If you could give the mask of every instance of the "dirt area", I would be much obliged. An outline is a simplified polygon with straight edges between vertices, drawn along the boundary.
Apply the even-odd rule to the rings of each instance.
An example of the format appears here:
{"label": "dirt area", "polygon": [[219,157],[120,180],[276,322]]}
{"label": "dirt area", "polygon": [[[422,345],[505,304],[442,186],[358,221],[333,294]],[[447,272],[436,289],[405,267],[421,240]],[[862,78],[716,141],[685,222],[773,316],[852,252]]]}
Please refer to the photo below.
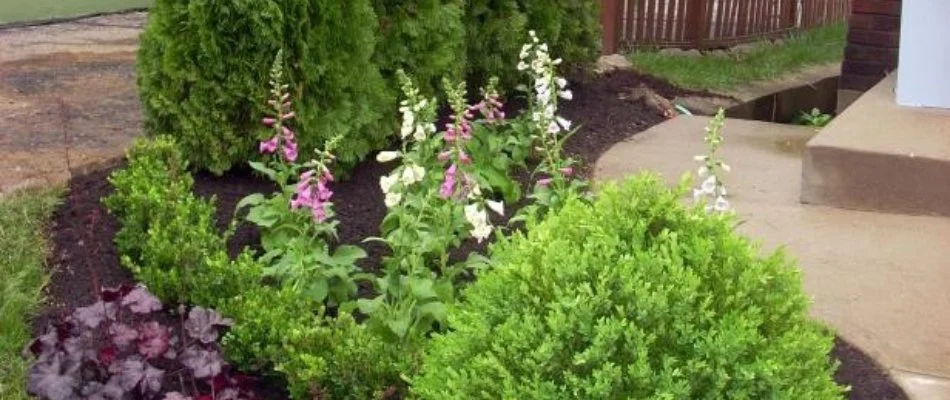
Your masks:
{"label": "dirt area", "polygon": [[[111,286],[134,282],[131,274],[120,265],[113,239],[118,226],[101,204],[100,199],[112,191],[106,179],[111,170],[106,169],[74,177],[69,183],[69,195],[54,215],[53,248],[49,261],[53,274],[48,290],[49,303],[45,314],[35,322],[37,328],[50,319],[61,316],[74,307],[93,302],[93,277],[98,277],[102,285]],[[641,102],[631,102],[620,99],[622,92],[643,82],[662,96],[672,97],[683,92],[660,82],[630,72],[620,71],[601,78],[582,82],[575,86],[575,99],[564,107],[564,115],[584,127],[567,143],[566,150],[590,166],[609,147],[664,120],[655,111]],[[362,238],[378,235],[378,226],[386,211],[377,180],[392,167],[370,161],[357,166],[349,180],[334,184],[334,201],[340,224],[340,238],[343,243],[358,243]],[[843,362],[836,378],[840,383],[852,386],[851,399],[906,399],[903,393],[869,357],[842,341],[838,341],[833,355]],[[222,227],[228,222],[236,202],[246,194],[271,191],[271,184],[255,177],[246,170],[237,170],[220,177],[200,173],[195,175],[195,192],[203,196],[216,195],[219,223]],[[257,242],[258,238],[254,231],[246,227],[240,230],[230,245],[232,251]],[[384,250],[380,248],[367,248],[371,258],[363,267],[368,270],[375,270]]]}
{"label": "dirt area", "polygon": [[64,182],[73,174],[79,174],[104,161],[120,156],[133,138],[141,133],[141,113],[135,85],[135,58],[139,32],[145,19],[144,12],[98,17],[55,25],[0,29],[0,147],[4,151],[0,164],[0,195],[28,185]]}

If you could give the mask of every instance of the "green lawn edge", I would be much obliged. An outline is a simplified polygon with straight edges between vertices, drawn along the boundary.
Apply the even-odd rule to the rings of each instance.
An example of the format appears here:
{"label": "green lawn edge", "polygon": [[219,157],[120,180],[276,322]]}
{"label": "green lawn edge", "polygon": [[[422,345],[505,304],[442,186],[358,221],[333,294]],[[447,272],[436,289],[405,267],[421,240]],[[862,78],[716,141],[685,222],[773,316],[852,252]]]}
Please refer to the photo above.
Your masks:
{"label": "green lawn edge", "polygon": [[31,336],[29,320],[39,308],[42,298],[42,289],[49,279],[44,265],[49,247],[48,236],[49,218],[61,198],[62,189],[31,189],[8,195],[0,199],[0,361],[0,400],[28,400],[25,382],[29,362],[21,357],[21,353]]}
{"label": "green lawn edge", "polygon": [[756,48],[746,53],[733,52],[726,55],[706,54],[699,56],[664,54],[654,50],[640,50],[632,53],[627,56],[635,68],[644,73],[664,79],[679,87],[697,90],[727,90],[750,82],[774,79],[810,66],[837,62],[843,59],[847,33],[847,25],[842,22],[788,35],[780,45],[761,41]]}
{"label": "green lawn edge", "polygon": [[154,0],[37,0],[28,2],[21,0],[0,0],[0,25],[7,24],[43,21],[52,19],[67,18],[100,13],[108,13],[134,9],[147,8],[153,6]]}

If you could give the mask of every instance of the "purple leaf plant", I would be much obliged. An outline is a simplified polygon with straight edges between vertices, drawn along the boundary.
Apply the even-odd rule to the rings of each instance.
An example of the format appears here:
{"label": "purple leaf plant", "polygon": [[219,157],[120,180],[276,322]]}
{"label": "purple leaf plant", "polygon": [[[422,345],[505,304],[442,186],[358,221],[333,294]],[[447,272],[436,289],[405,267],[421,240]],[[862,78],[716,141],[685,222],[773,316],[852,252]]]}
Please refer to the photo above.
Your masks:
{"label": "purple leaf plant", "polygon": [[217,343],[221,329],[231,326],[232,321],[209,309],[194,306],[185,317],[182,308],[180,334],[176,334],[176,329],[158,322],[153,315],[162,310],[162,304],[142,285],[103,289],[98,301],[92,305],[78,308],[63,320],[49,325],[44,333],[32,341],[26,351],[36,358],[29,372],[27,387],[30,393],[42,399],[55,400],[123,400],[127,399],[172,400],[225,400],[254,399],[253,394],[245,388],[247,380],[236,374],[231,374]]}

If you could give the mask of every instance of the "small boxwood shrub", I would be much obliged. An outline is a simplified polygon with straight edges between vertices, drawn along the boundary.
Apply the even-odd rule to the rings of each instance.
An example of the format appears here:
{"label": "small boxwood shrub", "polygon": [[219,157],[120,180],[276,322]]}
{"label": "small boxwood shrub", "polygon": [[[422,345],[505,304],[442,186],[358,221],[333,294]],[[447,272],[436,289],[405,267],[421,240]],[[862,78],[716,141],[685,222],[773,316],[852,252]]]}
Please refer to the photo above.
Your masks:
{"label": "small boxwood shrub", "polygon": [[464,292],[465,300],[448,312],[451,332],[436,337],[425,355],[422,372],[412,380],[414,393],[424,399],[506,398],[511,399],[842,399],[842,390],[831,378],[836,364],[828,358],[833,336],[807,316],[808,301],[800,286],[800,273],[781,252],[763,258],[749,241],[734,233],[732,217],[707,216],[700,208],[686,208],[679,203],[684,190],[669,190],[653,176],[640,176],[620,186],[606,185],[592,205],[575,199],[542,222],[492,248],[493,267]]}
{"label": "small boxwood shrub", "polygon": [[[231,296],[251,279],[259,279],[259,269],[238,277],[235,273],[247,268],[236,268],[228,258],[225,238],[218,232],[214,222],[214,199],[202,199],[192,193],[193,179],[187,170],[188,166],[177,143],[169,137],[138,140],[128,152],[128,166],[113,172],[109,179],[115,191],[103,201],[110,213],[118,218],[120,226],[115,239],[123,264],[158,297],[167,303],[192,302],[195,297],[221,297]],[[237,261],[241,267],[249,264],[245,256]],[[223,271],[228,271],[227,276],[218,276]],[[209,287],[214,281],[222,284]],[[207,301],[203,305],[218,305]]]}
{"label": "small boxwood shrub", "polygon": [[393,130],[381,125],[382,115],[393,112],[393,101],[373,60],[377,22],[370,0],[272,0],[198,1],[158,0],[150,12],[149,22],[142,36],[138,68],[138,81],[147,132],[173,134],[195,167],[221,172],[254,156],[260,127],[259,120],[265,104],[268,72],[279,49],[283,49],[288,79],[294,92],[300,150],[305,156],[329,138],[341,134],[345,139],[337,152],[343,163],[353,163],[381,144]]}
{"label": "small boxwood shrub", "polygon": [[600,50],[601,32],[598,0],[468,0],[466,22],[468,53],[468,73],[476,84],[483,84],[490,76],[499,76],[503,88],[513,89],[519,79],[519,72],[514,67],[518,62],[522,44],[528,40],[528,30],[535,30],[540,38],[551,46],[551,53],[560,56],[569,67],[576,66],[594,61]]}
{"label": "small boxwood shrub", "polygon": [[363,326],[356,323],[349,314],[344,313],[332,319],[317,313],[319,306],[292,289],[259,286],[237,296],[222,307],[222,312],[235,320],[235,325],[225,337],[223,343],[231,362],[246,371],[267,371],[273,369],[281,373],[286,380],[292,399],[326,398],[331,399],[354,399],[389,398],[382,393],[401,391],[402,381],[400,377],[416,360],[407,359],[399,348],[383,341]]}
{"label": "small boxwood shrub", "polygon": [[395,72],[401,69],[411,76],[426,96],[435,95],[443,77],[455,81],[461,79],[465,71],[465,31],[463,23],[464,0],[374,0],[374,6],[379,22],[378,42],[374,59],[390,86],[394,94],[398,92],[398,80]]}

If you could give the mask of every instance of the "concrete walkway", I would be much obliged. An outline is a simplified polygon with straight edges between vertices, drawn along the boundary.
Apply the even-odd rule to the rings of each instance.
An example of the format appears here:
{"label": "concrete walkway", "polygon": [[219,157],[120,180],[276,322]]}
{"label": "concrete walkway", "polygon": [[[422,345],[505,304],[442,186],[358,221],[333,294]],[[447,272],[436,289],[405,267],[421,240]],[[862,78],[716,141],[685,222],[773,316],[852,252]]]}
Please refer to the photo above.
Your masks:
{"label": "concrete walkway", "polygon": [[[887,367],[911,396],[920,399],[950,399],[950,362],[950,218],[920,217],[862,212],[803,205],[799,202],[802,169],[801,154],[805,144],[815,131],[810,128],[742,120],[727,120],[723,155],[733,172],[724,178],[736,210],[745,222],[739,230],[762,242],[767,251],[785,245],[789,254],[798,259],[804,274],[804,288],[814,299],[813,314],[837,330],[840,335],[856,345]],[[615,179],[646,169],[657,171],[673,183],[686,171],[694,171],[698,166],[692,156],[704,153],[703,128],[709,120],[704,117],[678,117],[635,136],[631,141],[620,143],[603,155],[596,166],[597,179]]]}
{"label": "concrete walkway", "polygon": [[144,12],[90,18],[62,24],[4,29],[0,30],[0,169],[0,195],[26,186],[62,183],[73,173],[80,173],[93,166],[120,157],[133,138],[141,133],[141,116],[135,83],[134,66],[139,34],[145,20]]}

